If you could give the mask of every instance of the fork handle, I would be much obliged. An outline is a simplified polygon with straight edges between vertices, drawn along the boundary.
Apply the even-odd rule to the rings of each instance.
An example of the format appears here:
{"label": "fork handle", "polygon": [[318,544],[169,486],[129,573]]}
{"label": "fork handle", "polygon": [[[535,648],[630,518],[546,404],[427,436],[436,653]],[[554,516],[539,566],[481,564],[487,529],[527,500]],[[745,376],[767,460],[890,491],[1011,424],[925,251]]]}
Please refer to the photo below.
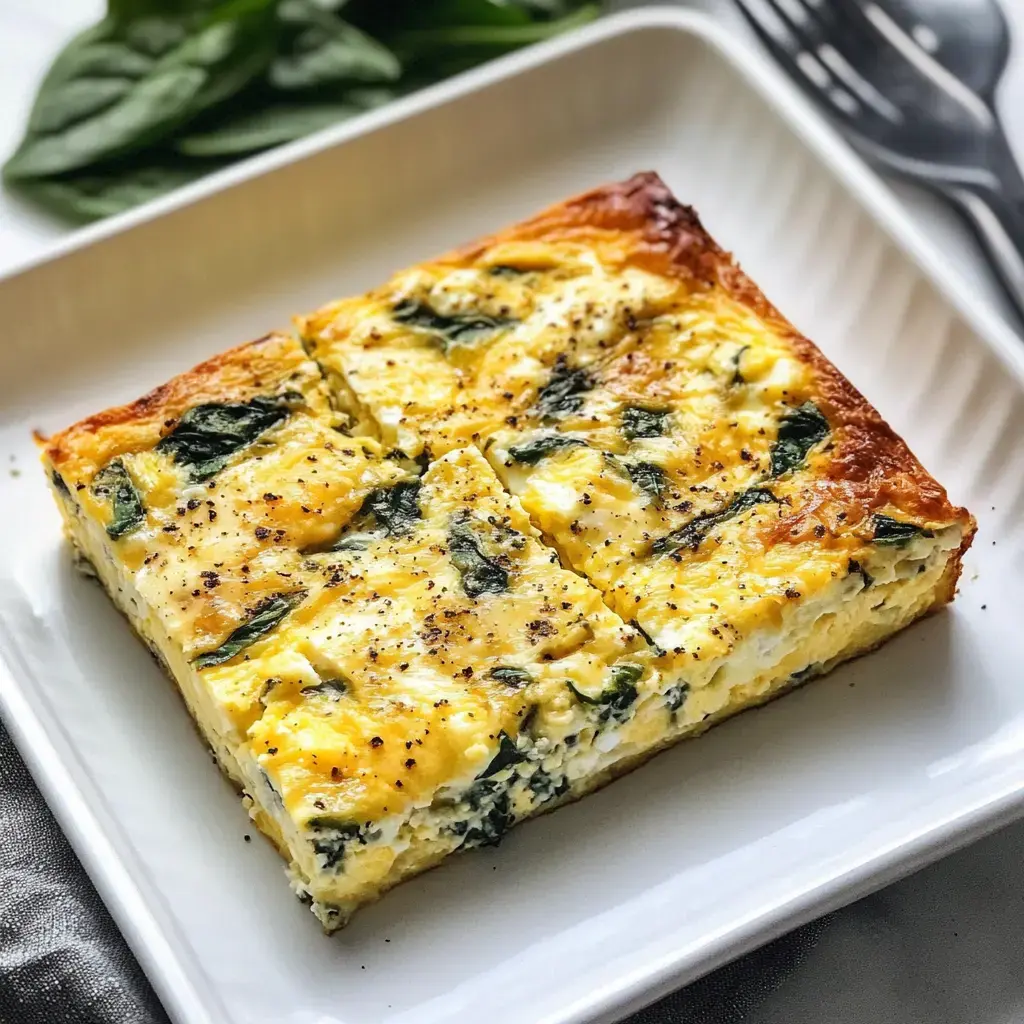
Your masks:
{"label": "fork handle", "polygon": [[1008,297],[1016,307],[1020,320],[1024,323],[1024,181],[1009,144],[1001,130],[997,128],[992,138],[986,161],[989,181],[940,185],[939,189],[967,218],[985,249]]}

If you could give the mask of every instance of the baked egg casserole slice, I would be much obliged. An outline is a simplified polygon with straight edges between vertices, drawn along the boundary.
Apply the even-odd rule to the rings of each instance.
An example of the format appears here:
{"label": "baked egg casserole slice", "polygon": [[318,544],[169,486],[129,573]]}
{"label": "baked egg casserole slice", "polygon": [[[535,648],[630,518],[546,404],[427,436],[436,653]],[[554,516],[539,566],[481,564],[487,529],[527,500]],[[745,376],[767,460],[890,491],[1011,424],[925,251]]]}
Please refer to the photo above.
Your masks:
{"label": "baked egg casserole slice", "polygon": [[614,766],[646,754],[647,719],[669,717],[659,675],[641,633],[621,620],[581,576],[562,567],[477,448],[453,451],[425,470],[386,452],[375,439],[339,433],[317,369],[294,340],[275,335],[212,360],[135,403],[85,421],[52,439],[44,458],[75,549],[172,676],[225,771],[242,790],[253,818],[288,860],[293,885],[329,930],[342,925],[357,906],[459,849],[497,843],[513,823],[586,791]]}
{"label": "baked egg casserole slice", "polygon": [[339,301],[299,320],[300,341],[278,333],[217,356],[139,400],[85,420],[49,440],[43,458],[71,543],[172,677],[225,771],[242,791],[251,815],[287,859],[292,885],[329,931],[343,925],[357,907],[458,850],[497,843],[512,825],[603,785],[673,742],[827,671],[950,601],[975,527],[863,397],[768,301],[654,174],[642,174],[569,200],[510,229],[401,273],[366,296]]}

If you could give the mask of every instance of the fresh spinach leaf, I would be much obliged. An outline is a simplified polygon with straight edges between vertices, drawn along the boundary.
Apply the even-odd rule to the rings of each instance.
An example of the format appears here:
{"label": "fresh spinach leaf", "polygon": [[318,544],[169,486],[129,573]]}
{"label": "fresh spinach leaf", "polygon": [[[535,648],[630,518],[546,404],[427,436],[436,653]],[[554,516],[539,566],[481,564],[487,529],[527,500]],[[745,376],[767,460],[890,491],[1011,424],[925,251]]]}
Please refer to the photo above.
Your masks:
{"label": "fresh spinach leaf", "polygon": [[622,425],[623,435],[629,440],[662,436],[667,432],[669,418],[671,414],[670,410],[635,406],[628,406],[623,409],[622,416]]}
{"label": "fresh spinach leaf", "polygon": [[610,716],[620,720],[639,696],[635,683],[644,675],[642,666],[629,663],[620,663],[612,666],[609,685],[597,696],[591,696],[580,691],[572,682],[567,680],[567,686],[580,703],[602,708],[601,720],[606,721]]}
{"label": "fresh spinach leaf", "polygon": [[662,495],[668,486],[668,479],[663,469],[655,464],[650,462],[627,463],[626,468],[631,481],[638,489],[656,499],[660,499]]}
{"label": "fresh spinach leaf", "polygon": [[933,532],[913,522],[898,520],[877,513],[872,516],[873,539],[876,544],[899,546],[905,544],[918,536],[929,538],[934,536]]}
{"label": "fresh spinach leaf", "polygon": [[401,29],[388,39],[392,48],[403,61],[415,66],[429,63],[448,68],[451,61],[460,55],[464,67],[496,55],[546,39],[592,20],[599,12],[598,4],[585,4],[563,17],[549,20],[535,20],[528,18],[484,19],[483,8],[504,9],[504,14],[523,13],[524,9],[508,4],[489,3],[485,0],[473,4],[475,18],[458,23],[444,24],[438,19],[428,27]]}
{"label": "fresh spinach leaf", "polygon": [[406,0],[401,24],[406,29],[445,28],[469,25],[479,26],[494,25],[520,25],[529,24],[531,20],[529,13],[522,4],[500,0],[434,0],[427,6],[419,0]]}
{"label": "fresh spinach leaf", "polygon": [[213,650],[199,655],[192,660],[193,665],[198,669],[219,665],[232,659],[244,650],[275,629],[278,625],[305,597],[304,590],[291,593],[277,595],[264,601],[254,609],[247,620],[233,630],[222,644]]}
{"label": "fresh spinach leaf", "polygon": [[510,580],[509,573],[495,560],[484,555],[466,517],[454,516],[449,524],[448,549],[453,563],[460,573],[463,589],[468,597],[476,599],[484,594],[494,594],[507,592]]}
{"label": "fresh spinach leaf", "polygon": [[594,382],[591,376],[584,368],[570,367],[563,354],[556,361],[549,380],[539,391],[536,403],[536,410],[545,421],[549,421],[576,413],[582,408],[585,394],[593,388]]}
{"label": "fresh spinach leaf", "polygon": [[529,12],[539,14],[549,18],[561,17],[569,13],[580,5],[579,0],[513,0],[515,5]]}
{"label": "fresh spinach leaf", "polygon": [[347,97],[336,102],[314,103],[290,103],[270,102],[263,106],[232,111],[205,126],[199,126],[173,143],[177,151],[189,157],[228,157],[258,151],[291,141],[362,113],[367,108]]}
{"label": "fresh spinach leaf", "polygon": [[414,300],[404,300],[393,308],[392,315],[395,321],[411,328],[425,332],[441,345],[442,349],[447,355],[453,347],[471,345],[483,341],[490,341],[498,334],[516,325],[518,321],[505,317],[495,317],[480,313],[463,313],[446,316],[438,313],[425,304]]}
{"label": "fresh spinach leaf", "polygon": [[127,21],[110,17],[73,39],[53,64],[41,87],[22,143],[4,167],[8,180],[53,176],[72,172],[157,142],[195,116],[240,91],[266,68],[272,56],[271,0],[233,0],[213,10],[166,11]]}
{"label": "fresh spinach leaf", "polygon": [[586,443],[580,439],[558,434],[549,434],[540,436],[523,444],[510,447],[508,451],[510,458],[515,462],[530,465],[536,465],[543,459],[557,452],[577,447],[586,447]]}
{"label": "fresh spinach leaf", "polygon": [[814,403],[807,401],[797,408],[789,410],[781,419],[776,440],[770,451],[771,467],[771,476],[777,477],[795,469],[803,463],[812,447],[827,437],[831,431],[828,422]]}
{"label": "fresh spinach leaf", "polygon": [[112,511],[112,517],[106,528],[107,534],[113,539],[117,539],[138,528],[144,522],[145,514],[141,499],[121,459],[118,458],[109,463],[98,472],[94,478],[92,488],[95,495],[109,500]]}
{"label": "fresh spinach leaf", "polygon": [[[290,140],[517,47],[567,29],[596,14],[596,5],[581,5],[575,0],[380,0],[109,0],[105,19],[71,41],[50,68],[39,93],[22,143],[3,171],[6,180],[49,209],[71,220],[87,221],[122,211],[208,173],[223,161]],[[457,343],[480,339],[490,331],[479,329],[455,330]],[[452,340],[442,334],[437,337],[447,350]]]}
{"label": "fresh spinach leaf", "polygon": [[741,493],[726,506],[718,511],[701,513],[683,526],[654,541],[651,548],[652,554],[673,554],[685,548],[696,550],[711,531],[727,521],[750,510],[760,504],[778,502],[773,493],[765,489],[754,488]]}
{"label": "fresh spinach leaf", "polygon": [[84,171],[58,177],[27,180],[17,182],[19,190],[38,204],[71,221],[84,223],[120,213],[192,182],[222,167],[221,163],[211,160],[182,160],[170,155],[155,154],[151,157],[127,158]]}
{"label": "fresh spinach leaf", "polygon": [[366,845],[367,837],[363,828],[357,823],[329,816],[323,816],[310,819],[306,827],[316,835],[312,840],[314,851],[323,858],[324,868],[329,870],[338,866],[343,862],[347,849],[352,843],[357,842],[361,845]]}
{"label": "fresh spinach leaf", "polygon": [[519,689],[529,684],[532,680],[530,673],[523,669],[511,666],[498,666],[489,671],[488,676],[514,689]]}
{"label": "fresh spinach leaf", "polygon": [[277,9],[279,28],[278,51],[269,67],[268,80],[274,88],[282,91],[319,89],[326,85],[357,82],[365,83],[392,82],[398,79],[402,70],[400,62],[385,45],[335,15],[314,0],[282,0]]}
{"label": "fresh spinach leaf", "polygon": [[219,472],[226,464],[230,456],[251,444],[272,427],[286,419],[290,412],[289,402],[295,398],[290,394],[281,396],[257,396],[244,403],[205,403],[189,409],[181,418],[173,430],[158,442],[156,450],[170,455],[176,463],[190,468],[190,479],[195,482],[203,481]]}
{"label": "fresh spinach leaf", "polygon": [[499,749],[487,766],[476,778],[484,779],[494,775],[506,768],[526,760],[526,755],[519,751],[514,740],[506,732],[501,731],[499,735]]}

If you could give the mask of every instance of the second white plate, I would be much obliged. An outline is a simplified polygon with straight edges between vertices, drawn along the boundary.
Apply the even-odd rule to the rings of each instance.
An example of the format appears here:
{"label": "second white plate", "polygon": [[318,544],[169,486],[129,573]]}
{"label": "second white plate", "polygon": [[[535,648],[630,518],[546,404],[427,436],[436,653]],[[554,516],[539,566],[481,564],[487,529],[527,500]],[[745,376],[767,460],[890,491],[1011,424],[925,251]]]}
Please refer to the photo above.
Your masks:
{"label": "second white plate", "polygon": [[[470,75],[347,128],[304,142],[81,237],[52,258],[0,282],[6,341],[0,351],[0,459],[20,475],[0,475],[0,688],[5,716],[32,769],[173,1016],[182,1024],[558,1024],[611,1019],[791,926],[905,872],[1017,812],[1024,801],[1024,634],[1017,623],[1024,603],[1024,362],[1010,334],[943,292],[957,283],[914,235],[887,192],[817,122],[781,75],[700,16],[650,10],[614,20]],[[264,842],[244,843],[248,819],[202,748],[176,695],[98,589],[75,576],[28,436],[139,393],[213,352],[287,322],[290,314],[371,285],[395,268],[499,226],[578,190],[643,169],[657,169],[788,315],[827,351],[982,524],[956,606],[825,680],[669,753],[586,801],[516,830],[498,850],[463,857],[398,889],[330,941],[289,893],[278,857]]]}

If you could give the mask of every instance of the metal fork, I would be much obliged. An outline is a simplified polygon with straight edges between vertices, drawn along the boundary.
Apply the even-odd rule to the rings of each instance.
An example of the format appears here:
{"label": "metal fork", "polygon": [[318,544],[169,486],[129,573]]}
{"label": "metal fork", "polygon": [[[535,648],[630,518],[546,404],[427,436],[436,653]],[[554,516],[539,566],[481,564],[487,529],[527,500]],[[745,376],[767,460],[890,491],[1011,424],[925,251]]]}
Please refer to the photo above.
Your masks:
{"label": "metal fork", "polygon": [[968,219],[989,255],[1008,296],[1024,320],[1024,180],[994,110],[990,94],[979,95],[943,66],[877,4],[845,0],[737,0],[740,8],[773,55],[841,127],[855,147],[876,166],[916,182],[947,199]]}

